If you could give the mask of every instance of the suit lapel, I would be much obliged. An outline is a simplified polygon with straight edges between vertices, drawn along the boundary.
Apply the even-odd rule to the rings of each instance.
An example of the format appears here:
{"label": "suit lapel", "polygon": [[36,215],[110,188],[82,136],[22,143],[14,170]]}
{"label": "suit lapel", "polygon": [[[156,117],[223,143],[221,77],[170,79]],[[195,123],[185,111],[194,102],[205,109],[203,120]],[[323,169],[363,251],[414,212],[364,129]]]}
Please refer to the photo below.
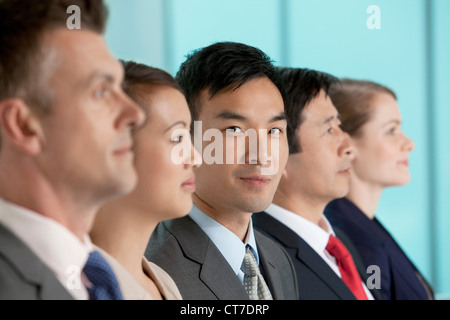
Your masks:
{"label": "suit lapel", "polygon": [[[343,299],[355,299],[354,295],[328,265],[305,241],[294,232],[283,224],[263,211],[253,216],[254,221],[258,221],[258,225],[270,225],[270,230],[264,230],[268,233],[285,247],[290,248],[297,251],[296,258],[298,260],[315,274],[338,296]],[[301,281],[300,279],[299,290],[301,293]]]}
{"label": "suit lapel", "polygon": [[205,254],[203,263],[201,267],[200,276],[201,281],[210,289],[219,300],[248,300],[249,298],[243,287],[243,286],[239,279],[234,272],[231,267],[222,255],[212,242],[212,241],[208,239],[208,248]]}
{"label": "suit lapel", "polygon": [[265,277],[267,284],[270,289],[273,299],[280,300],[284,300],[284,291],[282,285],[282,279],[280,273],[276,267],[276,264],[272,262],[272,256],[265,251],[264,239],[259,236],[258,232],[255,232],[255,237],[257,242],[259,258],[260,258],[260,268],[262,273]]}
{"label": "suit lapel", "polygon": [[316,274],[329,288],[332,291],[339,297],[342,299],[355,299],[353,294],[345,284],[328,265],[303,239],[298,238],[297,254],[296,258],[304,264],[312,272]]}
{"label": "suit lapel", "polygon": [[171,227],[172,231],[178,240],[186,256],[200,264],[200,273],[199,278],[211,291],[219,300],[242,300],[249,299],[247,294],[244,289],[242,284],[226,260],[211,240],[195,222],[188,216],[175,220]]}

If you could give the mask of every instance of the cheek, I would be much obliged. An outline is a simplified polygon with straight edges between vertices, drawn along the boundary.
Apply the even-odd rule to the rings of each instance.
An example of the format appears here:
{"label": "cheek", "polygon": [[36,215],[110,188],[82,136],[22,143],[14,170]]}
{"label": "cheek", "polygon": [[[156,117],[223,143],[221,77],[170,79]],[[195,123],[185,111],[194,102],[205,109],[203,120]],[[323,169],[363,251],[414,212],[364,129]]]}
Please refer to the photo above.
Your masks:
{"label": "cheek", "polygon": [[289,148],[288,143],[286,138],[276,140],[275,138],[270,144],[271,157],[277,160],[282,170],[287,162],[287,161],[289,157]]}
{"label": "cheek", "polygon": [[358,176],[363,177],[371,177],[371,179],[376,180],[380,179],[392,174],[396,164],[396,151],[388,144],[377,141],[375,142],[368,142],[364,145],[357,148],[355,159],[353,162],[353,169]]}
{"label": "cheek", "polygon": [[169,172],[171,171],[170,169],[173,165],[170,156],[170,151],[165,150],[164,146],[153,146],[149,143],[136,150],[135,164],[139,178],[139,184],[155,189]]}

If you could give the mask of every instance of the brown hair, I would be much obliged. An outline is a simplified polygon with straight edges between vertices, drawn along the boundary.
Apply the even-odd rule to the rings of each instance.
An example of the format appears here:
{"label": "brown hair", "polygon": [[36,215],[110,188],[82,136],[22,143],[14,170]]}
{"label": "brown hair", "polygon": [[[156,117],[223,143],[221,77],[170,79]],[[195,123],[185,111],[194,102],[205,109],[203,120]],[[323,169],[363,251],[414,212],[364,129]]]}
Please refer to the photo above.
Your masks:
{"label": "brown hair", "polygon": [[[107,16],[107,10],[102,0],[35,0],[31,1],[15,0],[0,0],[0,101],[10,98],[20,98],[32,109],[41,114],[48,114],[51,110],[52,103],[51,92],[48,88],[48,84],[41,79],[48,66],[46,59],[52,59],[44,54],[43,37],[47,31],[57,28],[67,28],[67,21],[70,16],[67,12],[69,6],[74,5],[78,6],[80,10],[81,28],[103,34],[105,28]],[[1,135],[0,137],[0,149],[1,147]]]}
{"label": "brown hair", "polygon": [[360,136],[362,126],[370,120],[371,116],[371,106],[374,96],[379,93],[386,93],[397,99],[396,94],[390,89],[380,84],[370,81],[349,79],[345,78],[341,79],[341,83],[336,83],[330,88],[329,95],[333,103],[340,114],[342,123],[341,128],[351,136],[356,137]]}
{"label": "brown hair", "polygon": [[142,108],[148,116],[148,110],[147,110],[141,106],[146,103],[146,93],[149,86],[167,86],[177,90],[184,94],[182,89],[174,77],[164,70],[137,63],[132,61],[121,61],[124,67],[125,73],[124,80],[122,85],[124,92]]}
{"label": "brown hair", "polygon": [[81,28],[103,34],[106,22],[107,12],[102,0],[45,0],[33,1],[13,0],[0,0],[0,101],[12,97],[21,98],[31,107],[37,111],[47,113],[50,109],[47,84],[42,84],[40,77],[43,71],[42,61],[44,60],[42,41],[43,36],[46,31],[57,28],[67,28],[67,21],[71,15],[67,12],[68,6],[75,5],[80,8]]}

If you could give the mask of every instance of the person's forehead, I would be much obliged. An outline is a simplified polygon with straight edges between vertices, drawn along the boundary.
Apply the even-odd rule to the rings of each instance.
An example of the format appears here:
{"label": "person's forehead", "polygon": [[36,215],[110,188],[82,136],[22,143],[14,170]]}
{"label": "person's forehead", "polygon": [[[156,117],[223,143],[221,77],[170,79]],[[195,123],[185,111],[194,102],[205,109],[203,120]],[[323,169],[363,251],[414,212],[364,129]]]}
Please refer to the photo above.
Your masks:
{"label": "person's forehead", "polygon": [[245,83],[238,87],[234,86],[230,86],[211,97],[209,88],[203,89],[200,94],[200,108],[208,114],[212,114],[216,116],[226,113],[232,113],[246,117],[252,118],[266,114],[268,117],[272,117],[274,113],[278,114],[284,111],[284,101],[278,88],[267,78],[255,78]]}
{"label": "person's forehead", "polygon": [[[82,78],[88,83],[100,78],[117,80],[123,78],[123,68],[119,61],[111,54],[101,34],[89,31],[78,31],[57,29],[47,33],[45,40],[46,44],[54,48],[57,52],[57,63],[59,72],[58,75],[65,74],[65,79],[72,78]],[[67,78],[67,74],[72,75]]]}
{"label": "person's forehead", "polygon": [[304,122],[313,122],[318,125],[322,125],[324,121],[325,122],[331,118],[334,120],[339,120],[339,113],[338,111],[332,102],[329,96],[322,91],[320,94],[315,97],[303,108],[301,116]]}

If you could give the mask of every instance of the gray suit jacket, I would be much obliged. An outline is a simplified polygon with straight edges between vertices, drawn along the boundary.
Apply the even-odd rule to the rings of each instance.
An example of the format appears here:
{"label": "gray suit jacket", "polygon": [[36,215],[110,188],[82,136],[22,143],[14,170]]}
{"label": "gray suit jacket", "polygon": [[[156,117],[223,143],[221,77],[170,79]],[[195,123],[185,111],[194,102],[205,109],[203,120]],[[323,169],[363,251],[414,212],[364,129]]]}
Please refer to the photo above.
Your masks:
{"label": "gray suit jacket", "polygon": [[0,300],[72,300],[74,299],[67,291],[53,274],[29,248],[25,244],[0,223]]}
{"label": "gray suit jacket", "polygon": [[[149,241],[145,255],[148,259],[161,267],[174,279],[184,300],[248,300],[249,298],[240,281],[226,260],[211,240],[195,222],[189,216],[160,223]],[[296,276],[291,260],[285,251],[272,240],[255,230],[255,237],[259,253],[261,270],[271,291],[273,298],[278,300],[283,299],[294,300],[298,299],[298,293]]]}

